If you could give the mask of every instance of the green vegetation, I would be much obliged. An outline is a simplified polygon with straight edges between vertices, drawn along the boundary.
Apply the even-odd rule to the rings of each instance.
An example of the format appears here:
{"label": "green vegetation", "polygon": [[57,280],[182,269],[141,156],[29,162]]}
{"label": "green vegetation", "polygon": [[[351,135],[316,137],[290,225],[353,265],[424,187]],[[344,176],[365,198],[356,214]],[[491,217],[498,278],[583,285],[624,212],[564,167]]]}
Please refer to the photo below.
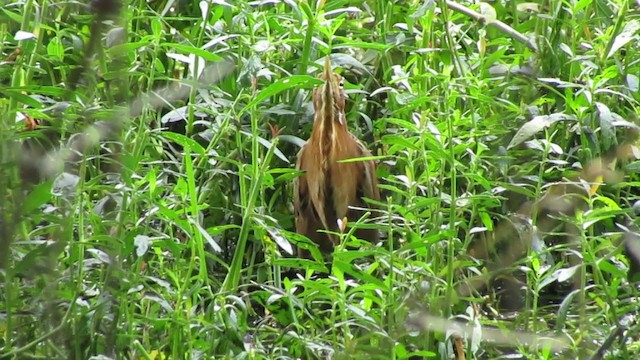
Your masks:
{"label": "green vegetation", "polygon": [[[586,358],[637,359],[640,355],[634,270],[637,263],[635,216],[640,152],[635,147],[640,96],[640,15],[637,2],[625,0],[497,1],[488,3],[432,1],[236,1],[136,0],[118,6],[115,1],[61,2],[27,0],[0,5],[0,358],[84,359],[93,356],[136,359],[273,358],[394,359],[451,358],[462,343],[466,359],[565,359]],[[346,80],[348,124],[376,157],[383,200],[367,219],[351,219],[342,243],[330,265],[295,257],[295,245],[311,246],[293,230],[292,194],[296,153],[310,132],[313,116],[310,92],[320,81],[314,77],[328,54]],[[386,239],[379,244],[362,243],[349,236],[355,226],[377,226]],[[584,181],[576,188],[549,185],[558,181],[575,182],[580,175]],[[561,212],[567,194],[574,200]]]}

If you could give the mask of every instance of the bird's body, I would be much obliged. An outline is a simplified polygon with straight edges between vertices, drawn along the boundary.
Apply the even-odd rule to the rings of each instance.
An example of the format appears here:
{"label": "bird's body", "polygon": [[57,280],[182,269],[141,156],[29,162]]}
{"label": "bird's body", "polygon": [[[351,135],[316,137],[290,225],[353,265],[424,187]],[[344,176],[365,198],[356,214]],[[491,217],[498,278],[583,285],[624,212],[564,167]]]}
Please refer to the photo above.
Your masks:
{"label": "bird's body", "polygon": [[[348,131],[345,113],[345,95],[341,76],[332,72],[330,63],[327,56],[323,73],[318,77],[326,81],[323,85],[313,91],[313,100],[315,115],[313,129],[310,137],[298,154],[297,169],[304,172],[296,181],[294,189],[294,204],[296,220],[296,231],[317,243],[323,252],[331,252],[338,243],[338,237],[317,230],[338,231],[338,220],[346,218],[352,221],[357,220],[362,212],[348,207],[366,207],[363,198],[379,200],[379,193],[375,172],[375,163],[371,160],[351,162],[339,162],[343,160],[371,156],[371,154],[357,138]],[[371,229],[360,229],[354,234],[359,238],[371,241],[378,240],[378,231]],[[309,254],[305,249],[299,249],[299,256],[308,258]]]}

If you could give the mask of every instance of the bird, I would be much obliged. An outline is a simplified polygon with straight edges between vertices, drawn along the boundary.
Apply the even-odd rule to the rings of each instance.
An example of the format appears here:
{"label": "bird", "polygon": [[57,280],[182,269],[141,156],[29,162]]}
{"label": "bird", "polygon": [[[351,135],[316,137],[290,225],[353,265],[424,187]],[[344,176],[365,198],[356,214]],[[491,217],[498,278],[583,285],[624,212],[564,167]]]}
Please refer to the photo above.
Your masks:
{"label": "bird", "polygon": [[[301,148],[297,155],[296,169],[302,173],[294,181],[294,204],[296,232],[305,236],[318,245],[322,253],[331,254],[340,241],[338,236],[321,231],[323,230],[338,233],[341,227],[337,221],[346,219],[358,220],[364,212],[349,207],[366,208],[365,198],[379,201],[380,197],[376,175],[376,162],[372,159],[349,162],[339,162],[342,160],[371,157],[371,152],[348,129],[345,110],[346,99],[343,77],[332,70],[330,58],[326,55],[323,70],[317,77],[325,82],[313,90],[314,121],[310,137]],[[379,234],[377,229],[359,229],[354,233],[357,238],[373,242],[378,240]],[[298,257],[312,259],[308,250],[298,247]]]}

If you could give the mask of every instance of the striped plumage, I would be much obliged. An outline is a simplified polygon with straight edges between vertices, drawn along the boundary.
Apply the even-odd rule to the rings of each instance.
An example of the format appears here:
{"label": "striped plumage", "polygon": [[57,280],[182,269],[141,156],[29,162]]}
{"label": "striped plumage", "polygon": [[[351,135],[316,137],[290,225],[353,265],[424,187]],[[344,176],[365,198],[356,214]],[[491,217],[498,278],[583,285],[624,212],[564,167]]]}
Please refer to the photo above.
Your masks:
{"label": "striped plumage", "polygon": [[[325,60],[324,69],[319,76],[325,83],[313,91],[313,101],[315,116],[311,136],[299,152],[296,168],[304,173],[297,178],[294,188],[294,203],[296,222],[296,231],[317,243],[323,252],[331,252],[339,241],[338,237],[317,231],[324,229],[331,231],[338,231],[337,221],[345,217],[350,221],[357,221],[363,213],[348,206],[366,207],[363,197],[379,200],[379,193],[376,176],[375,162],[371,160],[342,163],[337,161],[348,159],[372,156],[366,148],[347,128],[345,112],[345,96],[342,77],[332,71],[328,55]],[[360,229],[354,234],[359,238],[371,241],[378,240],[378,230]],[[310,258],[307,250],[299,249],[298,253],[300,257]]]}

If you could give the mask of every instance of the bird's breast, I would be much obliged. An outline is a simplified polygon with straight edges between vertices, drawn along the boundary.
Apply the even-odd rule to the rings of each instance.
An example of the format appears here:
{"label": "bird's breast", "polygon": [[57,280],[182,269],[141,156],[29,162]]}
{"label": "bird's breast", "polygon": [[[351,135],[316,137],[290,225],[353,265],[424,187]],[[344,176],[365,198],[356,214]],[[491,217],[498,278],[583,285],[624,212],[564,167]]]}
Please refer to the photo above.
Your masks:
{"label": "bird's breast", "polygon": [[332,161],[328,162],[329,167],[328,171],[329,175],[332,196],[337,218],[340,219],[346,216],[349,206],[353,205],[357,202],[356,193],[358,182],[360,176],[359,172],[360,164],[356,162],[341,163],[340,161],[356,157],[359,155],[354,153],[349,147],[334,147],[334,154],[331,155]]}

